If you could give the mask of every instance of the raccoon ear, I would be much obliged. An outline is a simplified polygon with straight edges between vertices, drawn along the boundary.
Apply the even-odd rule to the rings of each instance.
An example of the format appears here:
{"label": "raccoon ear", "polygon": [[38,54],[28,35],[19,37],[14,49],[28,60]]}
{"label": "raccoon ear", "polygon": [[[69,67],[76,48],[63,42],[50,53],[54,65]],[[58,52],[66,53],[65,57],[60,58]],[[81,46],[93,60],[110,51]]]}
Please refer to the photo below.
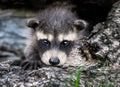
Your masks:
{"label": "raccoon ear", "polygon": [[39,24],[39,20],[34,18],[30,19],[28,19],[27,22],[27,26],[33,29],[35,29]]}
{"label": "raccoon ear", "polygon": [[82,30],[86,28],[88,24],[86,21],[79,19],[80,20],[75,20],[74,23],[75,30],[76,28],[78,31]]}

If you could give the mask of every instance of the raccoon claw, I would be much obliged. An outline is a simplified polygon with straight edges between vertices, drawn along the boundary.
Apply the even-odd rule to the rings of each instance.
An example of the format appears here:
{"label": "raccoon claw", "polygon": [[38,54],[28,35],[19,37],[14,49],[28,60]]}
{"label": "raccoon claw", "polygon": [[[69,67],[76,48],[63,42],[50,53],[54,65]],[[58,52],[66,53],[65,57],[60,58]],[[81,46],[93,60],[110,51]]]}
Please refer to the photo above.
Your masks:
{"label": "raccoon claw", "polygon": [[37,69],[42,67],[42,65],[41,61],[37,60],[33,61],[32,59],[32,61],[28,60],[26,60],[22,62],[21,65],[22,69],[27,70],[37,70]]}

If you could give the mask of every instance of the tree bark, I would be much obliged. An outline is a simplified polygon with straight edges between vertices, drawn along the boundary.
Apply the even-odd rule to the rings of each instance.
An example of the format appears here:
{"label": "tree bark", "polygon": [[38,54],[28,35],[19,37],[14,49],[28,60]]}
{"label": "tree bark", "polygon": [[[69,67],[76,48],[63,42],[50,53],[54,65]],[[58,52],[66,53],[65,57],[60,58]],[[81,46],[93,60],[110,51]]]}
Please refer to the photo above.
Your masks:
{"label": "tree bark", "polygon": [[[92,45],[90,46],[95,45],[92,47],[96,49],[96,50],[92,52],[91,53],[97,57],[99,57],[105,59],[105,58],[109,60],[112,63],[119,65],[120,63],[120,6],[119,2],[118,2],[114,4],[112,9],[109,13],[106,21],[102,23],[100,23],[95,26],[93,31],[91,35],[89,40],[88,41],[89,45]],[[92,49],[87,48],[90,50]]]}

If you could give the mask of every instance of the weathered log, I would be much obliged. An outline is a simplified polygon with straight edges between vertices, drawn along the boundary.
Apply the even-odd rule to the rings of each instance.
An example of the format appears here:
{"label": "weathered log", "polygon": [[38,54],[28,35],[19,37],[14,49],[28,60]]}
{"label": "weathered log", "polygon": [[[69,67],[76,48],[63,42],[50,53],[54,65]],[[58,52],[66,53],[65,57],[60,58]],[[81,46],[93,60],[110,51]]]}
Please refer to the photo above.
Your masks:
{"label": "weathered log", "polygon": [[95,26],[93,31],[89,38],[87,45],[88,44],[93,47],[91,48],[93,49],[93,48],[97,50],[93,50],[92,50],[88,48],[89,50],[89,51],[91,50],[90,54],[91,53],[97,57],[98,57],[109,60],[110,62],[114,64],[118,64],[119,66],[120,62],[120,6],[119,2],[115,4],[114,3],[113,8],[110,13],[109,13],[106,21],[102,23],[100,23]]}

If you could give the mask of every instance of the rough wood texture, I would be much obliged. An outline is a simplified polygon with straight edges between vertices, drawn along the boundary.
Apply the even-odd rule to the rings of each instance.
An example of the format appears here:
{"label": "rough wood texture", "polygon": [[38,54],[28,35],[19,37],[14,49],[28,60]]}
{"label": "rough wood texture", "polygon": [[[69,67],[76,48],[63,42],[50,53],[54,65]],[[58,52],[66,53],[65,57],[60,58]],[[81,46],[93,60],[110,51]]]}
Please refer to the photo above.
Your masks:
{"label": "rough wood texture", "polygon": [[99,57],[105,59],[105,58],[109,60],[112,63],[116,63],[118,66],[120,63],[120,6],[119,2],[115,4],[114,3],[113,8],[110,13],[109,13],[106,21],[102,23],[97,24],[94,28],[93,33],[91,35],[90,39],[88,41],[89,45],[93,45],[93,48],[95,48],[98,50],[92,50],[92,52],[91,53],[95,55],[97,57]]}

